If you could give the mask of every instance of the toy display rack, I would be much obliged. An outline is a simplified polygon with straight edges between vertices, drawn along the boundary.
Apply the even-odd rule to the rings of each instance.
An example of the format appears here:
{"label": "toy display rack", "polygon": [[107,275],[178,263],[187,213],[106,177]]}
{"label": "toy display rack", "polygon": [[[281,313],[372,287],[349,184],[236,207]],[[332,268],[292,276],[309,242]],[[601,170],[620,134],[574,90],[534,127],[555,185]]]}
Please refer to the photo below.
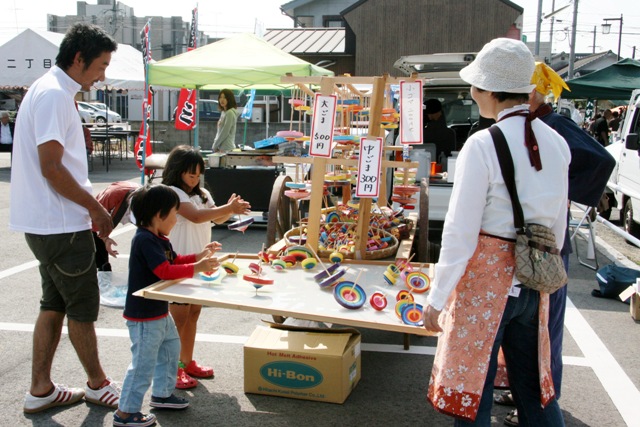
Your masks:
{"label": "toy display rack", "polygon": [[[348,76],[326,77],[301,77],[285,76],[281,78],[282,83],[298,85],[306,94],[314,94],[307,85],[314,85],[319,86],[319,94],[324,95],[330,95],[347,90],[359,97],[367,96],[353,85],[370,84],[374,87],[370,96],[368,130],[367,137],[376,138],[384,136],[381,126],[382,109],[385,103],[385,90],[387,85],[399,83],[399,79],[386,76],[379,77],[354,77]],[[357,160],[353,159],[317,157],[309,158],[276,156],[272,160],[277,163],[300,164],[312,164],[311,179],[311,195],[307,228],[307,244],[317,251],[320,231],[324,178],[327,165],[335,165],[357,167]],[[365,259],[367,236],[372,204],[372,198],[360,198],[359,205],[359,214],[356,228],[355,245],[355,260]],[[419,164],[415,162],[410,162],[383,160],[382,164],[380,184],[380,199],[385,200],[387,196],[386,179],[388,168],[417,168]],[[401,80],[409,81],[416,78],[412,76]],[[349,124],[341,123],[342,127]]]}

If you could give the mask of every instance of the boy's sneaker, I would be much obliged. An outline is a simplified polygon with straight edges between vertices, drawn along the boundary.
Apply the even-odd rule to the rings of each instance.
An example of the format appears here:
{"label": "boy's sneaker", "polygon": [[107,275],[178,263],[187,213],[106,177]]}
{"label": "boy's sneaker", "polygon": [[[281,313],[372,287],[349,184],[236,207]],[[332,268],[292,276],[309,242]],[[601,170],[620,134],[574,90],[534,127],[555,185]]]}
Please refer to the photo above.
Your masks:
{"label": "boy's sneaker", "polygon": [[85,400],[91,403],[108,407],[117,410],[121,391],[121,388],[111,378],[107,377],[100,388],[96,390],[92,389],[87,385],[85,388]]}
{"label": "boy's sneaker", "polygon": [[156,423],[156,419],[155,415],[151,414],[143,414],[140,412],[135,413],[130,415],[126,418],[122,418],[118,416],[116,411],[113,416],[113,426],[118,427],[125,427],[132,426],[145,427],[154,425]]}
{"label": "boy's sneaker", "polygon": [[62,385],[54,384],[54,389],[52,393],[44,397],[38,397],[31,395],[28,391],[25,395],[25,400],[23,409],[25,413],[34,413],[53,407],[73,404],[79,401],[86,393],[80,388],[72,388]]}
{"label": "boy's sneaker", "polygon": [[176,396],[173,393],[171,396],[164,398],[157,397],[155,396],[151,396],[150,406],[157,408],[172,409],[183,409],[189,407],[189,401],[183,398]]}

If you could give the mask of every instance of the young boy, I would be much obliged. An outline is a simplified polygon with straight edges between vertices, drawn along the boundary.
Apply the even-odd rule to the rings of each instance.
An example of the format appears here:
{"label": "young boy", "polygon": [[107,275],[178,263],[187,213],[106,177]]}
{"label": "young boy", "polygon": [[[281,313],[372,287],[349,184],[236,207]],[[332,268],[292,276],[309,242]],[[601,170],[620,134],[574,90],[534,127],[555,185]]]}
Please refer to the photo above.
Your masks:
{"label": "young boy", "polygon": [[151,426],[157,421],[155,415],[140,413],[144,396],[150,385],[152,386],[151,407],[181,410],[189,405],[188,401],[173,394],[180,349],[180,341],[173,319],[169,314],[168,302],[142,298],[132,295],[137,291],[158,281],[190,277],[197,272],[212,271],[219,267],[218,259],[210,255],[220,247],[217,242],[209,243],[200,254],[179,255],[174,252],[167,236],[177,221],[177,212],[180,202],[176,193],[168,186],[159,185],[152,187],[144,187],[134,192],[131,199],[131,209],[138,228],[132,242],[130,255],[128,288],[124,312],[131,340],[132,361],[125,375],[118,409],[114,414],[113,426]]}

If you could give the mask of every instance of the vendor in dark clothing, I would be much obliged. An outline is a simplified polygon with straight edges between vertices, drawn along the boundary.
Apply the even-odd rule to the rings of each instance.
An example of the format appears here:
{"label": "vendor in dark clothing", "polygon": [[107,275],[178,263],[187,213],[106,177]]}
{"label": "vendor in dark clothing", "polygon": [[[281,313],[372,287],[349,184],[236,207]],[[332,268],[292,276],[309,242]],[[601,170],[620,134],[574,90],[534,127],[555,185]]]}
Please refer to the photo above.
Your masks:
{"label": "vendor in dark clothing", "polygon": [[441,102],[437,99],[428,99],[425,104],[424,117],[425,126],[423,136],[423,143],[434,143],[436,146],[436,159],[431,159],[436,161],[440,158],[440,154],[443,153],[447,156],[451,156],[451,151],[455,151],[456,145],[456,134],[454,130],[447,127],[446,121]]}

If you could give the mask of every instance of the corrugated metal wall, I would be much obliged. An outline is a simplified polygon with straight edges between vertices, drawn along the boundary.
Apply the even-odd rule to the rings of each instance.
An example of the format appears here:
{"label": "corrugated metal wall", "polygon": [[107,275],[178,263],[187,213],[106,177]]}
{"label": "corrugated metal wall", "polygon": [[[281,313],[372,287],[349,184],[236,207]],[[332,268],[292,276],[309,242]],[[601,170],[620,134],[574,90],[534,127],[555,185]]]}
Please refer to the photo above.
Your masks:
{"label": "corrugated metal wall", "polygon": [[[521,13],[517,6],[501,0],[367,0],[347,12],[344,16],[349,26],[347,33],[347,46],[355,46],[355,74],[362,76],[372,76],[387,73],[398,76],[399,72],[393,68],[394,62],[403,55],[449,52],[471,52],[480,50],[484,44],[494,38],[506,35]],[[349,37],[355,37],[355,41]]]}

